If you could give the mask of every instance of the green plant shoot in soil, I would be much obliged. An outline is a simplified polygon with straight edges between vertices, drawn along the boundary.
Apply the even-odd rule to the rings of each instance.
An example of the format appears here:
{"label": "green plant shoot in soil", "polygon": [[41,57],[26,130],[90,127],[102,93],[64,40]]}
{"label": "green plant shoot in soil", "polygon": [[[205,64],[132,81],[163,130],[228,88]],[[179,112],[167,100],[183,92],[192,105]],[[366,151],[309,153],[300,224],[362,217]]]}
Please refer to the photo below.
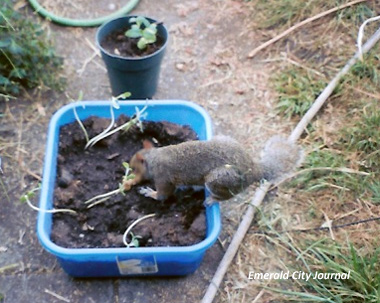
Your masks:
{"label": "green plant shoot in soil", "polygon": [[151,23],[145,18],[141,16],[136,17],[130,18],[129,23],[133,23],[130,29],[125,32],[125,35],[130,38],[139,38],[137,45],[137,47],[141,50],[145,49],[146,48],[148,44],[153,44],[157,39],[157,24],[155,23]]}
{"label": "green plant shoot in soil", "polygon": [[119,188],[112,191],[108,192],[107,193],[98,195],[84,202],[84,204],[88,204],[87,208],[91,208],[94,206],[104,202],[110,199],[113,195],[122,194],[124,195],[124,191],[129,190],[128,180],[132,180],[136,177],[135,176],[132,172],[132,170],[127,162],[123,162],[122,164],[125,169],[125,173],[124,175],[121,183],[119,183]]}
{"label": "green plant shoot in soil", "polygon": [[76,211],[69,209],[55,209],[55,208],[48,210],[44,210],[33,205],[31,201],[35,196],[36,192],[40,190],[41,186],[39,183],[38,187],[32,189],[22,196],[20,198],[20,202],[25,203],[31,208],[39,212],[50,213],[66,213],[77,214]]}

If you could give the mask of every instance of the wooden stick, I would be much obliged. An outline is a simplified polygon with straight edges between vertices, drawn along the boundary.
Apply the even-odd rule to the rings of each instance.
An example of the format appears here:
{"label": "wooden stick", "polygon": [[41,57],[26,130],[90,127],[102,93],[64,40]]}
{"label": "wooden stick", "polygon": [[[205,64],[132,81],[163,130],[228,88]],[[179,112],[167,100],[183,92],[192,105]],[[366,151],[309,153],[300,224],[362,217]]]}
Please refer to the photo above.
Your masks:
{"label": "wooden stick", "polygon": [[[291,134],[289,139],[294,142],[300,137],[304,130],[320,109],[339,83],[341,79],[350,69],[353,65],[357,62],[360,55],[358,51],[346,64],[330,82],[314,102],[311,107],[303,117]],[[380,29],[378,29],[365,44],[362,49],[363,53],[368,52],[376,43],[380,38]]]}
{"label": "wooden stick", "polygon": [[336,7],[306,19],[296,24],[285,31],[264,43],[259,46],[253,50],[248,54],[248,58],[252,58],[260,51],[288,35],[292,32],[301,27],[316,20],[326,16],[335,12],[351,6],[367,1],[368,0],[356,0],[346,4]]}
{"label": "wooden stick", "polygon": [[266,182],[257,189],[251,203],[249,204],[247,209],[239,226],[227,250],[224,255],[210,284],[201,302],[202,303],[210,303],[212,302],[228,268],[234,257],[241,243],[250,227],[252,220],[253,220],[256,208],[260,205],[271,185],[271,182]]}
{"label": "wooden stick", "polygon": [[[260,186],[256,191],[251,203],[250,203],[236,232],[218,267],[214,276],[201,302],[202,303],[211,303],[215,296],[226,272],[237,252],[241,243],[250,227],[255,213],[256,208],[260,205],[266,195],[272,184],[268,182]],[[348,62],[344,67],[333,79],[324,90],[304,116],[290,135],[289,139],[294,142],[301,136],[306,127],[314,117],[335,88],[343,76],[347,73],[350,68],[358,59],[359,55],[358,51]],[[380,28],[366,43],[363,47],[363,52],[368,52],[380,38]]]}

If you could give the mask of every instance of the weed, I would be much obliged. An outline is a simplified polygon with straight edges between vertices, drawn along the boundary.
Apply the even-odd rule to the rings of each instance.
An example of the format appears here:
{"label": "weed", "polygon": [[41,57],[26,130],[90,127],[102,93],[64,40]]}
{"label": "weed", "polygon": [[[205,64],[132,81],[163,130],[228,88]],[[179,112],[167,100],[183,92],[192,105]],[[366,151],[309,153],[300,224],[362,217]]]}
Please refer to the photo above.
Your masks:
{"label": "weed", "polygon": [[[316,302],[347,303],[373,303],[377,302],[380,295],[380,277],[379,273],[380,267],[378,261],[380,250],[379,248],[370,254],[365,254],[351,244],[344,246],[326,240],[322,240],[311,244],[302,251],[298,250],[296,251],[299,258],[304,260],[306,266],[295,267],[295,271],[311,272],[313,277],[308,280],[305,279],[297,281],[301,284],[303,291],[290,291],[274,290],[286,295],[290,301]],[[338,274],[349,274],[349,278],[337,278]],[[320,278],[321,276],[334,278]]]}
{"label": "weed", "polygon": [[22,87],[27,88],[33,88],[45,86],[55,89],[62,89],[63,85],[63,79],[58,75],[62,68],[63,60],[55,54],[55,50],[40,26],[34,23],[13,9],[11,0],[5,0],[0,9],[0,60],[2,63],[0,66],[0,93],[5,96],[5,100],[10,100],[9,95],[18,95]]}
{"label": "weed", "polygon": [[380,80],[379,69],[380,59],[378,55],[370,55],[372,56],[367,56],[365,60],[362,61],[360,60],[356,63],[354,65],[351,69],[351,71],[352,75],[356,77],[358,82],[364,79],[369,79],[373,84],[378,85],[380,84]]}
{"label": "weed", "polygon": [[[258,14],[259,14],[263,17],[259,18],[264,21],[260,23],[260,27],[265,29],[271,28],[278,27],[282,25],[289,25],[299,20],[301,16],[310,15],[312,10],[315,6],[316,1],[310,0],[305,1],[301,0],[291,0],[275,1],[259,0],[256,5],[255,8]],[[276,2],[271,5],[267,2]]]}
{"label": "weed", "polygon": [[375,170],[376,168],[380,168],[379,158],[380,152],[380,107],[377,103],[373,103],[366,106],[363,110],[363,117],[358,121],[351,127],[343,130],[343,134],[348,142],[348,148],[355,151],[359,152],[361,158],[365,163],[366,167],[371,167]]}
{"label": "weed", "polygon": [[370,194],[371,198],[370,199],[372,203],[376,204],[380,204],[380,181],[378,180],[372,180],[372,181],[368,183],[368,190]]}
{"label": "weed", "polygon": [[[341,244],[336,241],[324,238],[317,240],[313,237],[301,240],[293,238],[287,233],[278,233],[273,226],[274,220],[259,211],[261,225],[266,227],[274,235],[272,241],[281,249],[285,250],[288,256],[290,254],[293,256],[292,261],[288,261],[286,267],[291,278],[293,273],[303,273],[311,275],[309,279],[301,278],[282,280],[279,287],[272,287],[263,286],[263,288],[280,294],[286,296],[285,302],[318,302],[341,303],[377,303],[380,292],[380,264],[378,261],[380,254],[380,247],[369,253],[365,252],[363,248],[359,249],[348,240]],[[296,288],[293,286],[296,282]]]}
{"label": "weed", "polygon": [[327,83],[321,79],[315,78],[316,76],[309,73],[303,69],[299,68],[291,67],[280,73],[275,76],[274,81],[279,100],[276,107],[278,111],[288,117],[300,116],[304,115],[316,98],[321,92],[323,90]]}
{"label": "weed", "polygon": [[[301,174],[289,184],[292,186],[296,186],[300,189],[306,192],[313,192],[325,189],[328,189],[337,194],[341,201],[349,198],[368,198],[376,200],[376,186],[374,183],[372,191],[367,185],[372,183],[375,177],[374,174],[366,172],[367,168],[361,166],[362,170],[358,170],[354,173],[350,171],[350,166],[355,166],[357,163],[351,163],[349,154],[340,153],[338,150],[325,148],[324,149],[313,151],[306,158],[304,164],[306,168],[304,173]],[[332,168],[329,170],[318,170],[319,167]],[[349,169],[343,169],[347,167]]]}
{"label": "weed", "polygon": [[375,13],[373,9],[366,4],[357,4],[359,5],[352,6],[338,12],[337,17],[338,22],[342,21],[346,22],[350,22],[351,26],[359,27],[364,21],[372,17],[374,17]]}

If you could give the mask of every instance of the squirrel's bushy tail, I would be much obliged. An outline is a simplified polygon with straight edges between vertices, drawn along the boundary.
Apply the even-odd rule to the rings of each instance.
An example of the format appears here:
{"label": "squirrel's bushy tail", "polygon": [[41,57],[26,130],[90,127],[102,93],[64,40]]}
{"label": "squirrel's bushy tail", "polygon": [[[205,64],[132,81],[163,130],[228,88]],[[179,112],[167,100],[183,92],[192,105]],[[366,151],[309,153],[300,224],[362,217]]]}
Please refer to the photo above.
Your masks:
{"label": "squirrel's bushy tail", "polygon": [[262,153],[261,161],[261,165],[263,170],[264,178],[269,181],[278,181],[284,178],[288,174],[292,172],[296,167],[300,165],[303,159],[303,152],[301,148],[296,143],[290,142],[287,138],[280,136],[274,136],[267,141]]}

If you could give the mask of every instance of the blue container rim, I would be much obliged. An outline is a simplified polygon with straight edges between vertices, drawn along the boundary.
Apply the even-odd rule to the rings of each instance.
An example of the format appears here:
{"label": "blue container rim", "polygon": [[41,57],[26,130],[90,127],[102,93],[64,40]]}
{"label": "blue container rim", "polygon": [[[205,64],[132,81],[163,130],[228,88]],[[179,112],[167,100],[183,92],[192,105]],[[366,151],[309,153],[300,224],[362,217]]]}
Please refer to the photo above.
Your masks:
{"label": "blue container rim", "polygon": [[[133,61],[139,61],[147,59],[153,57],[162,52],[166,49],[169,39],[169,33],[166,27],[162,22],[158,26],[162,27],[167,36],[164,42],[164,43],[158,50],[151,54],[140,57],[126,57],[110,53],[101,46],[101,42],[99,37],[101,32],[105,27],[109,26],[110,23],[123,19],[129,20],[130,18],[137,17],[137,15],[127,15],[129,16],[124,16],[113,19],[103,24],[97,29],[96,36],[96,44],[99,49],[108,56],[113,58],[126,60]],[[146,16],[138,15],[147,19],[152,22],[156,22],[158,21],[154,19]]]}
{"label": "blue container rim", "polygon": [[[52,242],[49,235],[44,228],[47,218],[50,214],[43,212],[39,212],[37,223],[37,235],[42,246],[48,251],[59,258],[68,259],[74,256],[79,257],[95,257],[100,256],[104,257],[108,256],[119,256],[135,254],[142,255],[152,255],[184,253],[195,253],[207,250],[216,240],[221,230],[220,209],[219,204],[216,203],[211,206],[206,208],[206,212],[210,212],[213,222],[211,222],[212,229],[204,240],[196,244],[189,246],[153,247],[129,248],[125,247],[115,248],[68,248],[62,247]],[[43,210],[48,208],[47,204],[52,195],[48,190],[49,186],[55,186],[52,183],[52,172],[50,168],[52,165],[56,165],[53,158],[54,150],[54,135],[60,118],[68,111],[76,107],[89,106],[110,106],[111,101],[83,101],[79,102],[71,103],[60,108],[52,117],[49,124],[42,181],[40,195],[40,202],[39,207]],[[150,100],[146,101],[136,100],[130,100],[126,101],[118,101],[122,107],[123,104],[137,106],[167,106],[178,105],[192,109],[200,113],[204,118],[206,130],[206,135],[209,140],[212,136],[212,125],[210,116],[202,107],[190,101],[178,100]]]}

